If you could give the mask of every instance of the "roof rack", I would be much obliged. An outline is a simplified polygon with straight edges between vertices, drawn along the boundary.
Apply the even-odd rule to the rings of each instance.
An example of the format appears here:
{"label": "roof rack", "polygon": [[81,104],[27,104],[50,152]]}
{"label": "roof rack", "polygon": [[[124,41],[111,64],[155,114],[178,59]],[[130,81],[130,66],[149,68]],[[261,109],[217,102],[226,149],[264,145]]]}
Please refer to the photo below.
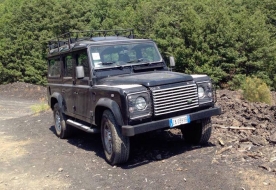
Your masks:
{"label": "roof rack", "polygon": [[118,37],[126,37],[132,39],[134,38],[134,29],[116,29],[112,30],[101,30],[81,31],[74,31],[70,32],[60,35],[53,39],[48,42],[49,51],[51,52],[51,50],[56,49],[58,50],[56,51],[61,51],[65,49],[70,49],[71,44],[79,41],[90,40],[92,40],[93,37],[105,37],[108,35],[114,35]]}

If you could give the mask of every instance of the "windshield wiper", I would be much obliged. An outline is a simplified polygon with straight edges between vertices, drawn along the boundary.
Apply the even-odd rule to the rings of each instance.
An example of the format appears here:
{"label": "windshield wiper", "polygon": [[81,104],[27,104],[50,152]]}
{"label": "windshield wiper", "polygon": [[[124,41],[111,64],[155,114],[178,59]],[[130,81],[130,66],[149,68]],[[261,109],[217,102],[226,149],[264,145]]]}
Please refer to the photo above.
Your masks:
{"label": "windshield wiper", "polygon": [[135,59],[137,60],[127,61],[127,63],[136,63],[141,62],[141,59]]}
{"label": "windshield wiper", "polygon": [[141,63],[142,62],[147,64],[151,64],[151,63],[145,60],[143,59],[145,58],[141,58],[139,59],[134,60],[126,62],[129,63]]}
{"label": "windshield wiper", "polygon": [[105,65],[110,65],[116,63],[114,62],[103,62],[100,64]]}
{"label": "windshield wiper", "polygon": [[117,64],[114,62],[104,62],[100,64],[105,66],[98,66],[97,65],[96,70],[100,70],[104,69],[102,70],[109,69],[122,69],[126,67],[132,67],[132,65],[126,65],[128,64],[123,65]]}
{"label": "windshield wiper", "polygon": [[154,63],[150,62],[144,62],[142,63],[138,64],[140,65],[136,64],[138,65],[133,65],[133,69],[135,70],[148,69],[153,69],[163,67],[165,66],[161,63],[163,62],[152,62]]}

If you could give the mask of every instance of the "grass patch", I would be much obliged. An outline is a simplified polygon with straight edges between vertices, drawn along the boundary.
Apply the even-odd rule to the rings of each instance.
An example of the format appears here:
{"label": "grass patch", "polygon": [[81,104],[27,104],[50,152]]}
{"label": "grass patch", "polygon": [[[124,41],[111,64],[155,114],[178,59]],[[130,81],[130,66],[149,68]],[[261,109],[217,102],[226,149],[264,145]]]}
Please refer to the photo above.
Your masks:
{"label": "grass patch", "polygon": [[38,104],[33,105],[29,108],[31,108],[32,112],[36,113],[35,114],[45,111],[49,110],[50,108],[47,103],[40,103]]}

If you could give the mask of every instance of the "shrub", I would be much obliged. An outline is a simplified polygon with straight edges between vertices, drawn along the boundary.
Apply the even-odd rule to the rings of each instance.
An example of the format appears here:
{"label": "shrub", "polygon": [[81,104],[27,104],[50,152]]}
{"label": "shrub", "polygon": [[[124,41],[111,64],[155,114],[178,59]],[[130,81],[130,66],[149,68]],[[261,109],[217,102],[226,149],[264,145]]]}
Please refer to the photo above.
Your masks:
{"label": "shrub", "polygon": [[251,102],[262,102],[271,105],[272,101],[272,96],[269,88],[266,84],[265,82],[264,82],[260,79],[256,77],[250,78],[252,77],[246,77],[246,79],[244,82],[242,86],[243,90],[243,97],[247,100]]}
{"label": "shrub", "polygon": [[47,103],[41,103],[33,105],[30,107],[33,113],[37,114],[41,112],[49,110],[50,108]]}
{"label": "shrub", "polygon": [[229,88],[231,90],[237,90],[242,88],[242,86],[246,79],[246,76],[242,74],[237,74],[239,75],[235,75],[232,80],[228,82]]}

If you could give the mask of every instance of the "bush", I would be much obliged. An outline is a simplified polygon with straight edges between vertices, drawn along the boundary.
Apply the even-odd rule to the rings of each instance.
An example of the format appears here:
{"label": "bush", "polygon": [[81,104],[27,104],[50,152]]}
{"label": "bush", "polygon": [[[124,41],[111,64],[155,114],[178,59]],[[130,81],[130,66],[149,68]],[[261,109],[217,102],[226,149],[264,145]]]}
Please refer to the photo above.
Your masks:
{"label": "bush", "polygon": [[47,103],[41,103],[33,105],[30,107],[33,113],[38,114],[38,113],[46,111],[50,109],[50,108]]}
{"label": "bush", "polygon": [[260,79],[256,77],[250,78],[252,77],[247,77],[245,81],[242,86],[243,90],[243,97],[247,100],[251,102],[262,102],[271,105],[272,101],[272,96],[269,88],[266,84],[265,82],[264,82]]}
{"label": "bush", "polygon": [[239,75],[235,75],[232,80],[228,82],[229,88],[231,90],[237,90],[242,88],[242,86],[246,79],[246,76],[242,74],[237,74]]}

